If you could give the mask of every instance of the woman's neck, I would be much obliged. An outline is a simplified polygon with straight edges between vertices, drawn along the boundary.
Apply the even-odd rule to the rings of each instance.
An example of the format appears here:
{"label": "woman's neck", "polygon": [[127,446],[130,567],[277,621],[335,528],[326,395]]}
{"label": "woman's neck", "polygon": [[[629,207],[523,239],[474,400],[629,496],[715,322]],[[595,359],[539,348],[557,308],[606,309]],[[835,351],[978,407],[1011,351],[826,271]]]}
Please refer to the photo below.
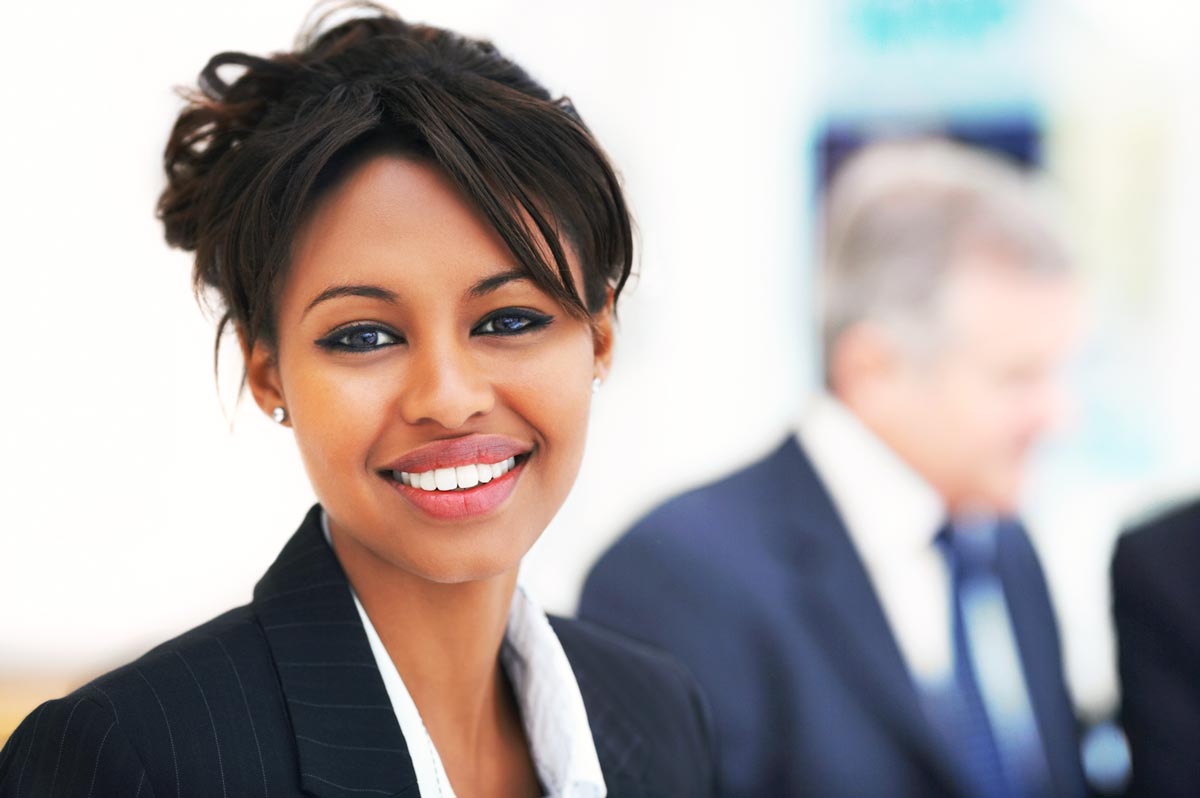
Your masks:
{"label": "woman's neck", "polygon": [[[420,714],[458,795],[492,794],[485,786],[499,779],[514,779],[513,759],[529,764],[529,754],[518,710],[498,661],[516,581],[516,569],[485,579],[447,585],[423,579],[376,556],[352,538],[331,528],[331,535],[338,558]],[[532,766],[517,768],[532,777]]]}

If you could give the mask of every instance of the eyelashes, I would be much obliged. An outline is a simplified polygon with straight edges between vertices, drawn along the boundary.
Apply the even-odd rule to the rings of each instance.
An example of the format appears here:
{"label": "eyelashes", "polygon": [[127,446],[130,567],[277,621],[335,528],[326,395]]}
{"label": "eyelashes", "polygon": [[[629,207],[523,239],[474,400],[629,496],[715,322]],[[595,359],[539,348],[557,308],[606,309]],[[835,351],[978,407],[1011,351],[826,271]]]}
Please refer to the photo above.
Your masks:
{"label": "eyelashes", "polygon": [[[358,353],[378,350],[406,342],[401,334],[380,323],[367,322],[352,324],[335,330],[314,342],[318,346],[328,351]],[[501,338],[523,335],[547,326],[554,321],[554,317],[526,308],[505,308],[490,313],[471,329],[471,335]]]}
{"label": "eyelashes", "polygon": [[472,334],[481,335],[511,336],[531,331],[548,325],[553,321],[553,317],[528,309],[518,308],[505,308],[489,315],[472,330]]}

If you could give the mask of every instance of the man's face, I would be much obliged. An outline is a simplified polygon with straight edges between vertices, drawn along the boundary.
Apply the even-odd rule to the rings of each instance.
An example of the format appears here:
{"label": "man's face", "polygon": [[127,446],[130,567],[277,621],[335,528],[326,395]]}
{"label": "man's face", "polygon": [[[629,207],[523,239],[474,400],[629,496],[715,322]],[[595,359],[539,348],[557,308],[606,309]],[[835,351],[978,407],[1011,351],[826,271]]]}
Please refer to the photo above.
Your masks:
{"label": "man's face", "polygon": [[1041,275],[1019,267],[998,253],[966,252],[952,272],[943,297],[941,345],[925,358],[906,358],[895,374],[892,395],[897,403],[890,430],[896,450],[941,492],[951,509],[1011,512],[1017,504],[1030,451],[1041,435],[1060,418],[1067,402],[1058,375],[1080,327],[1080,304],[1074,282],[1069,277]]}

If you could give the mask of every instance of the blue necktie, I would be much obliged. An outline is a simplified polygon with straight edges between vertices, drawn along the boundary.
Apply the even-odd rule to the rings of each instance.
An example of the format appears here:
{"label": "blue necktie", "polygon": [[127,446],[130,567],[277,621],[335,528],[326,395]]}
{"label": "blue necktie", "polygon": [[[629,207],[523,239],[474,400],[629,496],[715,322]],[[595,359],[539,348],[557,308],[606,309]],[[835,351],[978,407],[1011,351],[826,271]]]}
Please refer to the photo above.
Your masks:
{"label": "blue necktie", "polygon": [[1013,798],[1018,794],[1006,769],[981,691],[979,677],[971,653],[964,607],[970,604],[972,593],[996,583],[991,561],[992,541],[970,533],[955,533],[945,527],[938,535],[937,543],[946,559],[951,577],[953,661],[953,686],[946,715],[947,735],[971,781],[972,789],[971,795],[980,798]]}

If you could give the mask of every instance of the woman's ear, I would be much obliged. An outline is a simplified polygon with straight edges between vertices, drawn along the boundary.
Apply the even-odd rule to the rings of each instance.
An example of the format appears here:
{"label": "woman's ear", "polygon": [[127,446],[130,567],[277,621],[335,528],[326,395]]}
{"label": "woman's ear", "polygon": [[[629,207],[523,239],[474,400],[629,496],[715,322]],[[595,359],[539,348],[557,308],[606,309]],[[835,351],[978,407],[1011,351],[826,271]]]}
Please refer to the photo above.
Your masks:
{"label": "woman's ear", "polygon": [[[286,425],[290,425],[287,414],[288,407],[283,392],[274,349],[260,338],[250,347],[243,332],[239,328],[238,335],[245,365],[245,378],[255,402],[265,414]],[[280,407],[284,410],[283,415],[276,412]]]}
{"label": "woman's ear", "polygon": [[606,380],[611,366],[613,351],[614,332],[613,327],[613,292],[610,287],[607,292],[605,305],[598,313],[593,315],[592,320],[594,355],[594,377],[599,378],[602,382]]}

